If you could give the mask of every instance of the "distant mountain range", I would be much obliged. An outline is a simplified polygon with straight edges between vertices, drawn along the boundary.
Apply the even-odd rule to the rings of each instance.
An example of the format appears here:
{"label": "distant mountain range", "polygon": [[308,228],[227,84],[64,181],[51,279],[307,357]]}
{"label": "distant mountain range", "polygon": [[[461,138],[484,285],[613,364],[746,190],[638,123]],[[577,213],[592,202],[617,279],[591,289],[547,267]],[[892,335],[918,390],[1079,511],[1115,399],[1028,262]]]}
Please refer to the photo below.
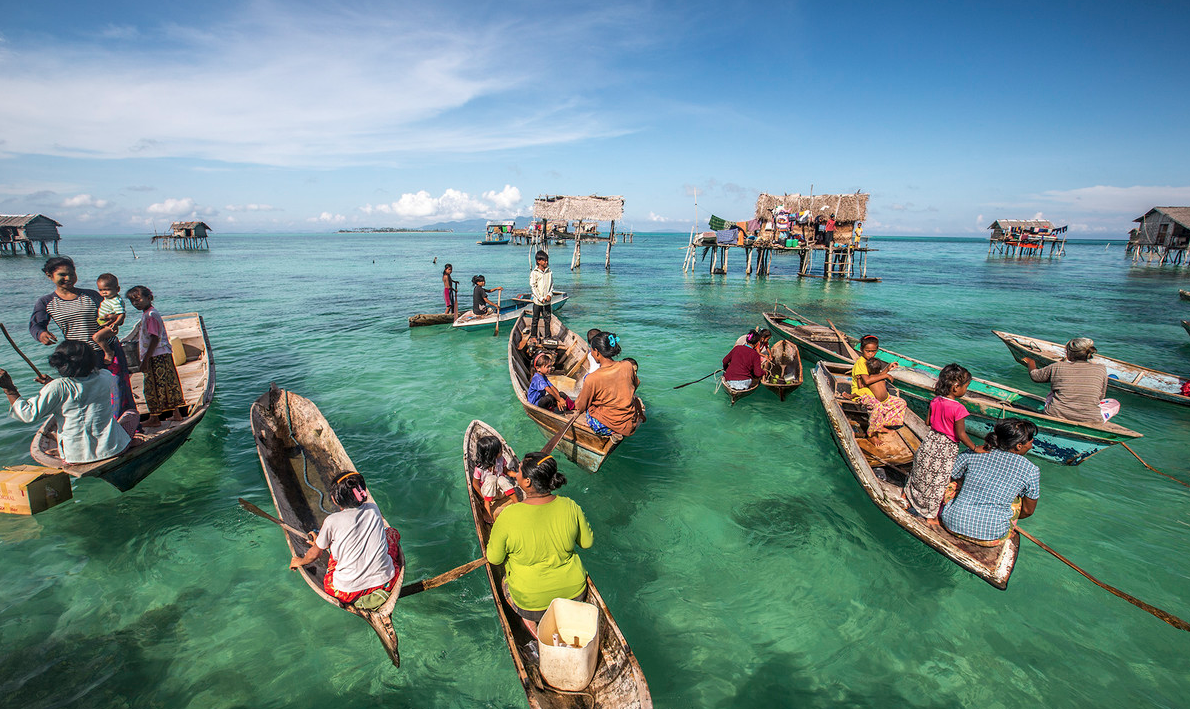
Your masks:
{"label": "distant mountain range", "polygon": [[[467,220],[462,220],[432,223],[417,227],[422,230],[448,230],[456,232],[472,232],[481,233],[485,231],[488,220],[484,219],[471,219]],[[516,218],[515,228],[524,228],[530,223],[531,218],[526,216]]]}

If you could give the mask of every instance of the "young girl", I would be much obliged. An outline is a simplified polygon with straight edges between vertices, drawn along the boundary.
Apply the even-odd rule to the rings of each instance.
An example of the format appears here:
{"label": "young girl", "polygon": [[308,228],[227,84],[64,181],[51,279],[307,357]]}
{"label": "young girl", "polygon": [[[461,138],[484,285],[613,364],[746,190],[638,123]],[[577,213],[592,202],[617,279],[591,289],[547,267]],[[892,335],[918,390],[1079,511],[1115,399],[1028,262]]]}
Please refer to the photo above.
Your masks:
{"label": "young girl", "polygon": [[535,372],[530,382],[527,393],[527,398],[531,404],[551,411],[574,410],[574,402],[565,394],[561,392],[549,382],[547,376],[550,372],[553,362],[550,354],[542,352],[534,358],[533,365]]}
{"label": "young girl", "polygon": [[[981,546],[996,546],[1008,536],[1014,520],[1028,517],[1034,513],[1039,495],[1039,468],[1023,456],[1032,448],[1037,429],[1033,423],[1019,419],[1004,419],[985,438],[988,452],[978,456],[966,453],[959,456],[951,476],[962,485],[955,499],[944,507],[940,515],[943,526],[954,535]],[[1015,502],[1020,497],[1019,507]]]}
{"label": "young girl", "polygon": [[457,314],[457,288],[458,282],[452,279],[453,266],[448,263],[444,267],[442,278],[444,288],[443,293],[446,308],[445,313],[453,313]]}
{"label": "young girl", "polygon": [[976,452],[983,452],[984,448],[973,445],[965,430],[964,419],[968,412],[958,400],[965,395],[972,378],[967,369],[953,363],[945,366],[940,373],[934,389],[936,397],[930,402],[928,420],[930,430],[914,455],[911,474],[904,489],[910,512],[926,519],[928,524],[936,526],[939,509],[953,470],[960,443]]}
{"label": "young girl", "polygon": [[103,350],[106,364],[113,362],[115,358],[114,347],[121,347],[116,336],[119,327],[125,320],[125,306],[119,295],[119,285],[117,277],[110,273],[103,273],[97,279],[97,290],[104,299],[97,309],[97,324],[101,327],[91,338]]}
{"label": "young girl", "polygon": [[472,486],[475,492],[483,498],[488,521],[493,521],[492,502],[498,495],[510,497],[514,503],[516,499],[515,484],[506,472],[511,466],[501,455],[502,447],[499,439],[494,436],[483,436],[476,443],[476,463],[472,477]]}
{"label": "young girl", "polygon": [[[899,397],[890,395],[887,388],[887,379],[879,379],[869,376],[869,384],[866,389],[871,394],[862,394],[859,400],[869,411],[868,437],[878,439],[881,433],[889,433],[889,428],[903,425],[907,403]],[[889,363],[874,357],[865,364],[869,375],[883,374],[889,367]]]}
{"label": "young girl", "polygon": [[150,418],[141,425],[147,428],[160,426],[160,415],[172,412],[171,420],[179,421],[183,419],[180,409],[185,403],[180,381],[174,363],[166,329],[160,314],[153,306],[153,294],[147,287],[138,285],[131,288],[126,292],[126,296],[133,306],[142,312],[138,348],[140,360],[140,370],[143,376],[143,391]]}
{"label": "young girl", "polygon": [[875,382],[891,379],[891,370],[899,365],[894,362],[889,364],[887,369],[877,374],[870,373],[868,369],[868,362],[874,359],[879,350],[879,339],[873,335],[865,335],[860,340],[860,356],[854,364],[852,371],[852,384],[851,391],[853,399],[859,400],[865,395],[873,395],[869,385]]}
{"label": "young girl", "polygon": [[291,558],[290,568],[295,569],[312,563],[319,558],[324,550],[330,549],[330,557],[324,579],[324,591],[343,603],[369,610],[381,607],[393,592],[398,575],[400,558],[399,533],[393,528],[385,526],[385,521],[378,507],[370,498],[362,474],[346,470],[339,475],[329,490],[331,499],[341,510],[326,517],[314,542],[304,556]]}

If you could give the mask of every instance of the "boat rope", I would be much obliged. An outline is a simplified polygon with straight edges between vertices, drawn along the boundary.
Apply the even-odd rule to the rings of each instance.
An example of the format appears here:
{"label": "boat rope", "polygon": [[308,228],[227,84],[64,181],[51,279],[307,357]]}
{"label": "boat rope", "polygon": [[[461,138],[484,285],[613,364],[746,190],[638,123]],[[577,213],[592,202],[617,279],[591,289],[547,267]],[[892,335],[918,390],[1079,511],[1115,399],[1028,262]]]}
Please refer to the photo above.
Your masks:
{"label": "boat rope", "polygon": [[289,402],[289,392],[285,390],[286,418],[290,438],[301,453],[303,461],[303,476],[305,485],[311,489],[318,493],[319,499],[318,504],[321,511],[329,515],[335,511],[325,509],[324,502],[325,496],[321,489],[312,485],[309,480],[308,475],[308,458],[304,449],[297,441],[293,426]]}
{"label": "boat rope", "polygon": [[1179,618],[1100,581],[1082,569],[1014,523],[1013,527],[1021,534],[1101,588],[1151,614],[1174,627],[1190,632],[1190,624]]}
{"label": "boat rope", "polygon": [[1150,470],[1185,486],[1190,487],[1190,483],[1188,483],[1154,468],[1148,464],[1129,446],[1125,442],[1120,444],[1131,453],[1142,465]]}

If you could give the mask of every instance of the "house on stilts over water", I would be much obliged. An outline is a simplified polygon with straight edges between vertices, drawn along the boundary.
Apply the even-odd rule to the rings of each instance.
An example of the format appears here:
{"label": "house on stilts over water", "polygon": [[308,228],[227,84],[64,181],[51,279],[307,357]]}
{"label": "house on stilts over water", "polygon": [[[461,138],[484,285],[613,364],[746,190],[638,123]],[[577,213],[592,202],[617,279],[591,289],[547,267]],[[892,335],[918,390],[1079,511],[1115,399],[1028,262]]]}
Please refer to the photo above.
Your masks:
{"label": "house on stilts over water", "polygon": [[[616,239],[616,220],[622,220],[624,201],[622,196],[547,196],[538,197],[534,202],[533,214],[535,223],[531,229],[531,245],[537,245],[547,251],[550,240],[574,239],[574,247],[570,270],[580,269],[581,243],[591,243],[606,242],[605,269],[610,270],[610,259],[612,246]],[[598,230],[601,222],[609,222],[608,235],[602,236]],[[555,228],[562,224],[562,232]]]}
{"label": "house on stilts over water", "polygon": [[991,231],[988,256],[996,255],[1011,256],[1064,256],[1067,226],[1056,227],[1048,220],[1039,219],[1023,220],[997,219],[987,227]]}
{"label": "house on stilts over water", "polygon": [[190,221],[188,222],[174,222],[171,226],[171,231],[167,234],[157,235],[152,238],[152,243],[159,248],[189,250],[208,249],[208,232],[213,230],[202,221]]}
{"label": "house on stilts over water", "polygon": [[1188,266],[1187,251],[1190,240],[1190,207],[1155,207],[1133,221],[1139,225],[1130,231],[1126,253],[1135,265],[1143,261],[1145,265],[1169,265]]}
{"label": "house on stilts over water", "polygon": [[51,242],[53,254],[59,254],[58,242],[61,238],[58,229],[63,225],[41,214],[30,214],[28,215],[0,215],[0,255],[17,255],[21,253],[31,256],[38,255],[49,255]]}

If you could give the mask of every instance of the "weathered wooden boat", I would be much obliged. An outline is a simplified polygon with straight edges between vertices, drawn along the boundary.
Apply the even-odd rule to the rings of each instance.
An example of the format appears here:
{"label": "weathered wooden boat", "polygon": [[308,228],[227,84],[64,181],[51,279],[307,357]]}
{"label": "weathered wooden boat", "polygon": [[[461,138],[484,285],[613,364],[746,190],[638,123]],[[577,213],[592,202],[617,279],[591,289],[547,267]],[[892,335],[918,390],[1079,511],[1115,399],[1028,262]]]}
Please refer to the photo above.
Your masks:
{"label": "weathered wooden boat", "polygon": [[[653,705],[644,672],[589,575],[587,602],[597,606],[601,615],[598,659],[593,679],[585,690],[577,692],[564,692],[551,688],[542,678],[536,653],[536,642],[503,595],[504,567],[487,564],[486,568],[498,619],[531,709],[650,709]],[[468,426],[463,440],[464,477],[481,551],[485,555],[492,525],[485,521],[483,500],[476,495],[470,482],[475,463],[476,443],[482,436],[494,436],[500,439],[505,457],[510,458],[515,454],[497,431],[477,419]]]}
{"label": "weathered wooden boat", "polygon": [[1181,299],[1186,300],[1190,300],[1190,291],[1183,289],[1179,289],[1179,295]]}
{"label": "weathered wooden boat", "polygon": [[431,314],[418,314],[408,318],[408,324],[410,328],[415,327],[447,324],[451,324],[455,321],[456,317],[453,313],[433,313]]}
{"label": "weathered wooden boat", "polygon": [[[560,311],[569,299],[568,292],[552,291],[551,306],[551,311],[556,312]],[[528,313],[532,312],[532,293],[521,293],[511,297],[510,300],[518,307],[528,307]]]}
{"label": "weathered wooden boat", "polygon": [[[855,431],[866,431],[867,412],[860,404],[839,395],[850,392],[850,368],[846,365],[819,362],[813,373],[816,388],[838,449],[860,485],[880,510],[903,529],[966,570],[1002,590],[1007,587],[1019,550],[1019,536],[1015,529],[1005,541],[995,547],[985,547],[957,538],[942,527],[928,526],[924,520],[911,514],[899,504],[904,482],[911,467],[912,455],[929,430],[926,424],[911,411],[906,412],[904,426],[893,430],[890,441],[874,448],[865,438],[862,448]],[[886,480],[877,475],[874,468],[881,468]]]}
{"label": "weathered wooden boat", "polygon": [[[510,329],[508,360],[512,387],[525,412],[537,425],[546,439],[550,438],[569,421],[573,414],[556,413],[531,404],[527,397],[528,386],[533,374],[529,358],[519,347],[532,322],[531,315],[525,311]],[[583,379],[588,371],[588,346],[585,340],[565,327],[557,316],[551,316],[551,333],[556,343],[554,369],[555,374],[550,375],[551,382],[562,392],[577,400]],[[585,423],[585,417],[580,416],[558,443],[557,448],[567,458],[592,473],[597,472],[602,464],[624,438],[617,434],[607,438],[598,435]]]}
{"label": "weathered wooden boat", "polygon": [[[1093,358],[1094,362],[1105,366],[1108,373],[1108,389],[1115,389],[1151,398],[1183,405],[1190,405],[1190,397],[1180,394],[1190,379],[1176,375],[1115,359],[1096,353]],[[1034,359],[1038,366],[1045,366],[1065,358],[1065,349],[1063,345],[1035,338],[992,330],[994,334],[1003,341],[1017,361],[1022,363],[1025,356]]]}
{"label": "weathered wooden boat", "polygon": [[761,384],[778,396],[783,402],[788,393],[800,386],[803,381],[803,373],[800,355],[797,346],[788,340],[780,340],[770,346],[770,359],[769,370],[761,380]]}
{"label": "weathered wooden boat", "polygon": [[[1138,438],[1142,435],[1112,422],[1077,422],[1048,415],[1044,412],[1045,400],[1040,396],[981,378],[973,378],[966,395],[960,400],[968,410],[967,431],[973,437],[984,437],[1000,419],[1015,417],[1031,421],[1039,428],[1030,455],[1061,464],[1076,465],[1107,447]],[[791,312],[789,318],[777,313],[766,313],[765,317],[775,335],[797,342],[803,354],[812,353],[815,360],[853,365],[836,331]],[[881,348],[877,354],[882,360],[898,364],[890,372],[903,398],[919,416],[927,416],[929,403],[935,396],[934,389],[941,367]],[[848,338],[855,347],[859,340]]]}
{"label": "weathered wooden boat", "polygon": [[[330,425],[315,404],[302,396],[273,387],[254,402],[250,411],[251,427],[266,482],[281,521],[304,533],[318,531],[327,516],[338,510],[330,498],[329,489],[341,471],[356,469]],[[402,552],[395,591],[379,609],[369,611],[344,603],[325,592],[323,585],[328,559],[326,554],[298,570],[304,581],[324,601],[364,619],[375,630],[394,666],[399,666],[398,640],[391,618],[404,577],[405,565]],[[286,531],[286,542],[292,555],[302,557],[310,548],[309,541]]]}
{"label": "weathered wooden boat", "polygon": [[[84,464],[67,464],[58,457],[57,423],[51,416],[39,429],[31,442],[31,455],[40,465],[57,468],[76,478],[97,477],[123,491],[130,490],[172,456],[183,444],[206,413],[213,398],[216,378],[213,354],[202,318],[196,312],[162,317],[169,340],[180,339],[187,361],[177,368],[185,402],[182,421],[162,420],[159,427],[143,430],[138,444],[111,458]],[[143,375],[136,371],[131,377],[134,398],[143,419],[148,413],[143,394]]]}
{"label": "weathered wooden boat", "polygon": [[1190,334],[1190,320],[1184,320],[1182,321],[1181,321],[1183,328],[1188,332],[1186,333]]}
{"label": "weathered wooden boat", "polygon": [[755,392],[759,387],[760,380],[754,378],[750,380],[751,383],[749,387],[741,390],[732,388],[727,385],[727,381],[724,376],[720,376],[719,385],[728,395],[730,400],[730,406],[734,406],[737,401]]}
{"label": "weathered wooden boat", "polygon": [[[455,329],[468,331],[487,330],[493,330],[497,319],[497,313],[493,312],[477,317],[471,309],[459,314],[452,326]],[[501,323],[515,320],[525,312],[525,307],[504,308],[502,304],[498,317]]]}

